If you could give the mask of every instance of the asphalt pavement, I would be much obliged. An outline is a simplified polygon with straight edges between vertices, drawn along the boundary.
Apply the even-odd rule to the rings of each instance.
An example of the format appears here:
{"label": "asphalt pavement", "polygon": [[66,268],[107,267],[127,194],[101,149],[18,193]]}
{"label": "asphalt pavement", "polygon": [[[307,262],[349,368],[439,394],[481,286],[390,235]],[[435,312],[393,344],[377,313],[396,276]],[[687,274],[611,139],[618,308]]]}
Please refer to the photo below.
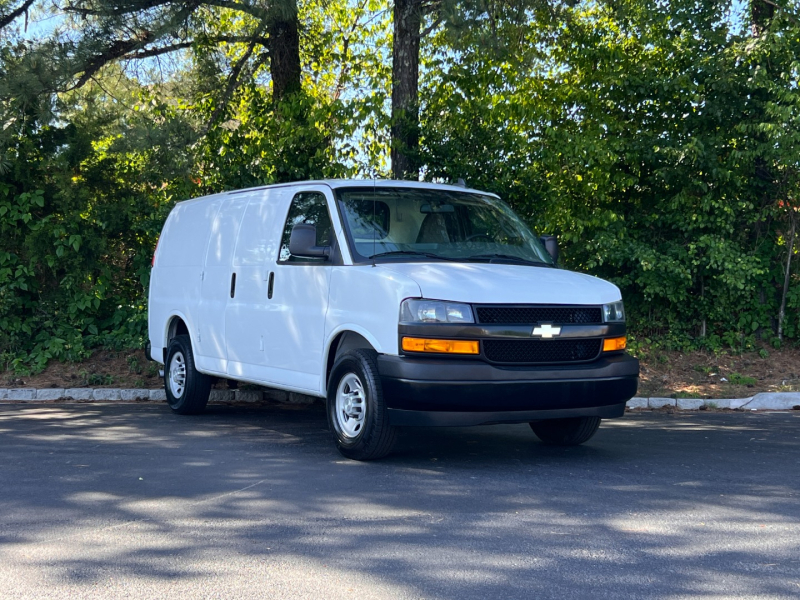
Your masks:
{"label": "asphalt pavement", "polygon": [[213,406],[200,417],[173,416],[164,404],[0,404],[0,594],[1,598],[521,598],[800,598],[800,411],[777,413],[639,413],[603,423],[597,435],[581,448],[552,448],[539,443],[526,425],[457,429],[406,429],[394,453],[380,462],[360,463],[343,459],[331,445],[322,406]]}

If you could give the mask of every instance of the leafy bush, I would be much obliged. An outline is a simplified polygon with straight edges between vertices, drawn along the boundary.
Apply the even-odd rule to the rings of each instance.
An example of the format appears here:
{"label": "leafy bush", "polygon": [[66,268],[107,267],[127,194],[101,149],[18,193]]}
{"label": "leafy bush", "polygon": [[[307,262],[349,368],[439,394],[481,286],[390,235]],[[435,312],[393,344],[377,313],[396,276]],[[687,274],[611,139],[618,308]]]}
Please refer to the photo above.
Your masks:
{"label": "leafy bush", "polygon": [[[559,28],[527,28],[518,55],[498,57],[472,44],[467,34],[457,55],[435,54],[424,92],[423,157],[431,176],[446,179],[466,177],[472,186],[498,192],[539,232],[559,234],[566,266],[614,281],[622,289],[633,331],[641,338],[658,338],[672,347],[693,346],[741,351],[753,348],[755,335],[772,338],[781,299],[790,223],[798,217],[800,146],[800,97],[797,58],[800,48],[797,22],[781,22],[757,40],[729,25],[726,4],[677,1],[579,5]],[[797,338],[800,278],[791,278],[784,335]]]}

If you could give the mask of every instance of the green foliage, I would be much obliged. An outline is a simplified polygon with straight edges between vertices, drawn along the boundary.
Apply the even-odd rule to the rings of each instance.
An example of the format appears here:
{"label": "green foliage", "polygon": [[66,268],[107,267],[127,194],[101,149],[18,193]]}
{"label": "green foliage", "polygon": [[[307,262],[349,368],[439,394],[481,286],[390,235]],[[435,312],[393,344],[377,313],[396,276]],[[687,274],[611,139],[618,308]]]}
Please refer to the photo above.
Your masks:
{"label": "green foliage", "polygon": [[[797,263],[797,242],[790,248],[789,233],[800,212],[800,25],[782,9],[758,39],[728,14],[734,3],[685,0],[490,3],[444,1],[425,23],[434,33],[424,39],[421,75],[421,147],[418,159],[426,179],[451,181],[463,177],[474,187],[498,192],[540,233],[558,233],[566,266],[612,280],[621,287],[629,315],[629,351],[658,359],[662,350],[705,349],[714,353],[740,352],[782,343],[774,335],[788,255]],[[0,41],[0,358],[20,373],[39,370],[50,360],[79,360],[96,347],[140,348],[146,336],[146,297],[151,256],[164,220],[176,201],[218,191],[292,180],[384,174],[388,171],[391,11],[376,0],[359,1],[300,1],[302,91],[274,103],[263,39],[251,53],[247,41],[259,28],[259,15],[240,10],[256,5],[234,3],[198,4],[187,14],[174,2],[149,12],[116,14],[113,2],[73,3],[103,12],[83,19],[67,17],[53,34],[28,38],[19,23],[4,27]],[[178,43],[179,51],[132,65],[110,62],[78,90],[66,91],[113,38],[138,30],[153,31],[159,45]],[[785,339],[800,338],[800,277],[792,275],[786,298]]]}
{"label": "green foliage", "polygon": [[130,347],[142,345],[146,331],[145,304],[142,291],[148,280],[150,256],[161,226],[171,205],[163,190],[155,191],[138,179],[136,165],[125,155],[110,155],[100,127],[77,118],[64,127],[40,126],[21,128],[6,147],[13,158],[13,168],[0,179],[0,351],[6,364],[20,372],[40,370],[51,359],[79,360],[94,346]]}
{"label": "green foliage", "polygon": [[753,377],[747,376],[742,375],[736,372],[729,373],[728,380],[732,385],[753,385],[757,383],[757,379]]}
{"label": "green foliage", "polygon": [[[356,175],[361,168],[372,171],[380,152],[381,98],[384,93],[346,93],[350,86],[386,80],[380,58],[356,55],[368,37],[386,29],[386,19],[375,18],[376,4],[367,2],[350,11],[347,3],[305,4],[300,14],[305,27],[303,55],[315,68],[315,77],[306,81],[302,91],[276,104],[263,78],[267,71],[262,62],[240,72],[237,84],[225,95],[232,65],[243,55],[245,43],[211,43],[213,36],[244,37],[253,21],[227,9],[206,8],[195,15],[201,35],[168,80],[141,69],[142,82],[112,62],[95,81],[74,91],[48,95],[44,91],[62,88],[65,80],[27,68],[55,38],[42,41],[0,38],[0,279],[0,358],[5,366],[21,373],[40,371],[50,360],[81,360],[95,347],[118,349],[143,347],[147,335],[146,300],[151,258],[164,221],[175,202],[208,193],[275,182]],[[27,82],[39,83],[24,98],[14,90]],[[357,129],[366,149],[357,148],[352,139]],[[148,18],[159,19],[175,9],[170,7]],[[69,48],[73,54],[88,38]]]}
{"label": "green foliage", "polygon": [[[736,32],[727,24],[725,4],[669,3],[582,4],[567,13],[559,28],[528,26],[518,55],[498,57],[468,43],[456,57],[431,47],[430,70],[424,86],[423,153],[429,176],[450,180],[464,176],[472,186],[500,192],[538,231],[559,234],[567,266],[607,278],[622,288],[633,330],[642,336],[672,337],[713,348],[721,344],[740,350],[753,347],[753,334],[773,331],[778,310],[786,251],[784,235],[800,197],[798,181],[800,162],[798,67],[800,31],[795,21],[779,21],[759,40]],[[798,319],[794,310],[784,327],[788,336],[796,336]],[[787,302],[796,307],[800,285],[795,275]]]}

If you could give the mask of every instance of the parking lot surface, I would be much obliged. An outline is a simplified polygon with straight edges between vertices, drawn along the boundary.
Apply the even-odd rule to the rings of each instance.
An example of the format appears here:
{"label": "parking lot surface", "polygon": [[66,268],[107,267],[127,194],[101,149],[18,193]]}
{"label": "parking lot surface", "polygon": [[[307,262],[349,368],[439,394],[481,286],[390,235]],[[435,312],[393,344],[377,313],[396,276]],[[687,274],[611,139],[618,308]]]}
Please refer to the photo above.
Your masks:
{"label": "parking lot surface", "polygon": [[213,406],[201,417],[181,417],[156,404],[54,404],[46,405],[0,405],[0,592],[3,598],[72,597],[189,598],[800,598],[800,415],[796,413],[642,413],[603,423],[598,434],[583,447],[553,448],[539,443],[526,425],[457,429],[406,429],[394,453],[380,462],[360,463],[343,459],[331,445],[322,406]]}

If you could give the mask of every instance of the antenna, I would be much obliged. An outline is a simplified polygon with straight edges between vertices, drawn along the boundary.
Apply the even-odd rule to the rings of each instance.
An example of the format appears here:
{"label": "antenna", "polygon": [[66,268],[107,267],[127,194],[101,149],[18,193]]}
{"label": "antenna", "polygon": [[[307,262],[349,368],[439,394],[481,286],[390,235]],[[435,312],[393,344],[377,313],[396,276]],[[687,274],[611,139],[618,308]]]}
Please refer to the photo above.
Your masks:
{"label": "antenna", "polygon": [[456,186],[466,188],[466,182],[464,178],[458,178],[456,185],[455,183]]}
{"label": "antenna", "polygon": [[373,243],[372,262],[372,266],[375,267],[376,265],[375,261],[376,247],[376,233],[377,235],[376,226],[376,181],[373,175],[373,221],[372,225],[373,231]]}

